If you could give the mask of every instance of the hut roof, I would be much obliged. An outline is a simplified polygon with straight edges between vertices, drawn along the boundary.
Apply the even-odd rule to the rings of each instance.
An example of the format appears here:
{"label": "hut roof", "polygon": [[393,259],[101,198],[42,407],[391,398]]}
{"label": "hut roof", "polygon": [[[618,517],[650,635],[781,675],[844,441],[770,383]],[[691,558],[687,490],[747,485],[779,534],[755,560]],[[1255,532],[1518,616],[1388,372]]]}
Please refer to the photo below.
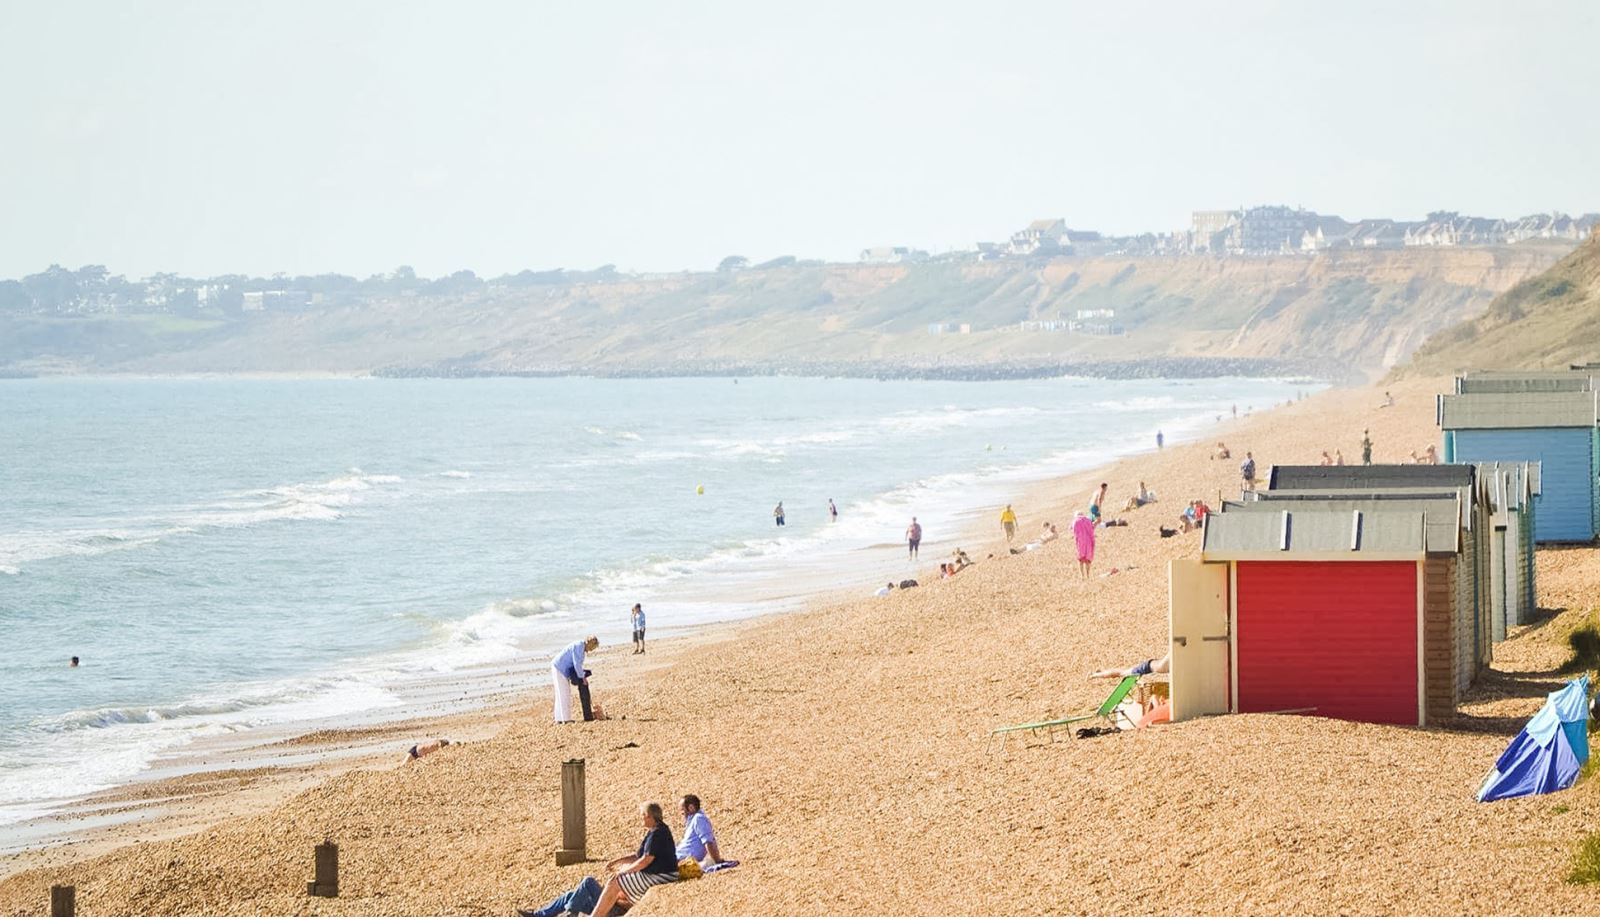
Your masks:
{"label": "hut roof", "polygon": [[1593,372],[1587,371],[1564,370],[1525,370],[1521,371],[1475,371],[1464,374],[1456,378],[1456,393],[1518,393],[1591,391],[1595,389]]}
{"label": "hut roof", "polygon": [[1469,487],[1473,485],[1475,472],[1472,465],[1417,465],[1394,464],[1390,465],[1348,465],[1344,466],[1276,465],[1271,470],[1268,489],[1325,490],[1394,490],[1418,487]]}
{"label": "hut roof", "polygon": [[1224,511],[1207,515],[1203,539],[1202,558],[1206,560],[1334,560],[1413,559],[1426,553],[1425,516],[1421,510],[1341,511],[1314,506],[1310,509],[1270,507],[1273,511]]}
{"label": "hut roof", "polygon": [[1222,511],[1267,512],[1322,510],[1340,513],[1348,522],[1352,512],[1385,514],[1397,511],[1418,511],[1424,514],[1425,546],[1428,553],[1457,554],[1462,548],[1461,530],[1470,527],[1469,515],[1458,491],[1441,491],[1430,494],[1401,494],[1348,492],[1330,495],[1283,491],[1261,493],[1258,500],[1247,502],[1225,501]]}
{"label": "hut roof", "polygon": [[1443,430],[1486,429],[1592,427],[1597,424],[1597,394],[1590,391],[1572,392],[1477,393],[1440,395],[1437,408],[1437,420]]}

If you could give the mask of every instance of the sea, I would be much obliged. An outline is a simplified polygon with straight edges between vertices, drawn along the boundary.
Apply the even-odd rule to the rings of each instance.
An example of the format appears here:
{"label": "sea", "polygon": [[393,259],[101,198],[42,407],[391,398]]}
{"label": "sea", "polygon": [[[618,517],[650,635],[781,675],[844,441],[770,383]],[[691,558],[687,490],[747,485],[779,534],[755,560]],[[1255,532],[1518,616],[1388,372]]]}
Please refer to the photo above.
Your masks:
{"label": "sea", "polygon": [[[0,833],[93,792],[127,783],[197,741],[393,715],[419,678],[470,674],[533,661],[592,632],[606,645],[629,642],[629,607],[642,602],[651,640],[703,624],[795,609],[813,596],[922,575],[1029,484],[1154,447],[1158,431],[1170,442],[1213,435],[1220,418],[1262,409],[1323,387],[1303,379],[1105,380],[1074,378],[981,382],[784,378],[593,379],[119,378],[0,380]],[[925,529],[922,561],[907,560],[903,532],[914,516]],[[1024,535],[1045,520],[1018,505]],[[786,525],[777,527],[772,510],[782,501]],[[1115,496],[1138,482],[1113,482]]]}

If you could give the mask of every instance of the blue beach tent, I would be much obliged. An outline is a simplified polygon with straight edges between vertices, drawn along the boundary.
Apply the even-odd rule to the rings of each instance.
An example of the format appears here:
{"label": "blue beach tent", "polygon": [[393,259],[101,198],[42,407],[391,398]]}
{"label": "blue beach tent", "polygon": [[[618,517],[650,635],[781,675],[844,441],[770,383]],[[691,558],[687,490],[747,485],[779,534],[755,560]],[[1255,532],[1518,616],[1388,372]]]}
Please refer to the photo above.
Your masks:
{"label": "blue beach tent", "polygon": [[1480,802],[1553,792],[1571,786],[1589,757],[1588,734],[1588,677],[1584,676],[1570,682],[1561,689],[1548,695],[1546,703],[1509,745],[1478,792],[1477,798]]}

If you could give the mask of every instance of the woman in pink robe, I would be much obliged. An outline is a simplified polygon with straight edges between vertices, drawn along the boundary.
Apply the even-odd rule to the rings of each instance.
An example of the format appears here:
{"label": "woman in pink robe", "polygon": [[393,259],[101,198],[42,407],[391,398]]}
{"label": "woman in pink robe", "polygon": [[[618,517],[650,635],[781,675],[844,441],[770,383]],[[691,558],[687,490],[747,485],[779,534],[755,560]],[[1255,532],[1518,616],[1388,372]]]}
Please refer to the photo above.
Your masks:
{"label": "woman in pink robe", "polygon": [[1092,520],[1080,512],[1076,517],[1073,526],[1073,534],[1077,547],[1080,572],[1085,579],[1089,578],[1095,547],[1095,527]]}

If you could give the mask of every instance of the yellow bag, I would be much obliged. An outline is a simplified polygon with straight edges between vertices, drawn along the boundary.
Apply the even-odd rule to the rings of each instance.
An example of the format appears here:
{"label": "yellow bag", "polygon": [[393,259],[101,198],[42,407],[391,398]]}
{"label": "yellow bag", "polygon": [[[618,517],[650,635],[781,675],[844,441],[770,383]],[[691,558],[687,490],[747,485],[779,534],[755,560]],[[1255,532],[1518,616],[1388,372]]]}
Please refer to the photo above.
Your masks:
{"label": "yellow bag", "polygon": [[703,876],[703,870],[699,862],[691,858],[686,858],[679,861],[678,866],[678,872],[680,880],[696,879]]}

